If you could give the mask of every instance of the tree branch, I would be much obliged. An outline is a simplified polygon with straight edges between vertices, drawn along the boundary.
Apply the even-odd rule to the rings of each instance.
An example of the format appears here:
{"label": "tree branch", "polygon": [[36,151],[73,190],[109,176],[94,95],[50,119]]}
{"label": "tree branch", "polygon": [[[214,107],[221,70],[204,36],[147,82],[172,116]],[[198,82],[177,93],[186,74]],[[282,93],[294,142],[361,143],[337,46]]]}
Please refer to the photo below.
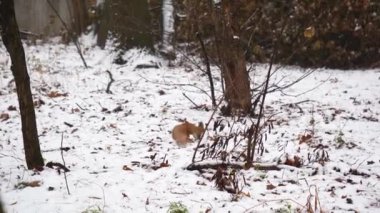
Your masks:
{"label": "tree branch", "polygon": [[76,36],[73,35],[69,29],[67,25],[59,14],[57,10],[54,7],[50,1],[51,0],[47,0],[47,2],[59,19],[69,35],[72,39],[77,49],[78,53],[80,56],[83,63],[86,69],[87,68],[88,68],[87,64],[85,60],[81,51],[81,49],[78,41]]}
{"label": "tree branch", "polygon": [[211,94],[212,104],[213,107],[216,107],[215,91],[214,86],[212,75],[210,67],[210,63],[209,60],[205,47],[204,43],[199,32],[197,32],[196,35],[201,45],[202,51],[203,52],[206,66],[206,73],[208,77],[210,85]]}
{"label": "tree branch", "polygon": [[111,94],[112,94],[112,90],[111,92],[110,89],[111,85],[114,81],[112,74],[109,70],[105,71],[109,74],[110,80],[110,81],[107,86],[106,93]]}
{"label": "tree branch", "polygon": [[[65,161],[63,155],[63,149],[64,151],[63,146],[63,133],[62,131],[61,140],[61,157],[63,162],[63,166],[67,169],[65,163]],[[64,171],[64,175],[67,191],[70,196],[70,192],[67,180],[66,171],[65,169]]]}
{"label": "tree branch", "polygon": [[210,162],[206,163],[193,163],[186,167],[186,169],[191,171],[195,170],[208,169],[217,169],[220,167],[225,168],[244,169],[254,168],[256,170],[263,170],[265,171],[274,170],[278,171],[282,169],[281,167],[280,167],[276,164],[271,164],[255,163],[251,165],[249,165],[242,163],[227,163],[223,162],[219,163],[213,163]]}

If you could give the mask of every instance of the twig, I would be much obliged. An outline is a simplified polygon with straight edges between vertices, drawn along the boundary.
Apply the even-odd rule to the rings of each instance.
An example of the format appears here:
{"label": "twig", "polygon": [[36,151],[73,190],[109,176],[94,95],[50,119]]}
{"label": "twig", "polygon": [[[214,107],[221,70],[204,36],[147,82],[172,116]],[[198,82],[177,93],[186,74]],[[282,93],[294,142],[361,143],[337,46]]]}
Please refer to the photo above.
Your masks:
{"label": "twig", "polygon": [[81,49],[77,39],[69,29],[67,25],[59,14],[57,10],[54,7],[50,1],[51,0],[47,0],[47,1],[49,5],[57,16],[66,30],[68,34],[69,34],[73,41],[77,49],[78,53],[80,56],[83,63],[86,69],[87,68],[88,68],[87,64],[85,60],[81,51]]}
{"label": "twig", "polygon": [[85,109],[81,107],[77,102],[76,104],[81,110],[85,111]]}
{"label": "twig", "polygon": [[[215,107],[213,112],[210,117],[205,127],[205,130],[207,130],[210,123],[219,107],[223,100],[223,98],[221,97],[219,102],[216,107]],[[199,148],[201,142],[204,136],[206,131],[203,131],[203,132],[199,139],[196,147],[194,151],[192,159],[192,163],[196,162],[195,161],[196,154]]]}
{"label": "twig", "polygon": [[300,77],[291,83],[288,84],[284,86],[273,86],[276,88],[269,90],[268,89],[268,93],[272,93],[277,91],[286,89],[294,85],[304,79],[316,71],[314,70],[312,70],[304,74]]}
{"label": "twig", "polygon": [[188,195],[193,193],[191,192],[178,192],[170,191],[170,193],[180,195]]}
{"label": "twig", "polygon": [[303,208],[305,207],[305,206],[292,199],[288,198],[289,199],[279,199],[263,200],[257,200],[261,202],[261,203],[247,209],[243,212],[252,212],[253,209],[259,206],[265,204],[263,203],[272,202],[277,202],[290,201],[294,203]]}
{"label": "twig", "polygon": [[110,81],[107,86],[106,93],[111,94],[112,94],[112,91],[110,91],[111,84],[115,81],[113,78],[112,74],[109,70],[105,71],[109,74],[110,80]]}
{"label": "twig", "polygon": [[328,78],[322,81],[320,81],[322,82],[312,88],[303,92],[293,95],[287,94],[284,93],[286,92],[281,91],[282,94],[293,97],[297,97],[310,92],[318,88],[325,83],[330,79],[331,75]]}
{"label": "twig", "polygon": [[54,167],[58,167],[57,171],[58,169],[58,172],[60,168],[61,169],[65,172],[69,172],[70,171],[67,167],[60,163],[56,162],[51,162],[51,161],[47,163],[46,162],[46,167],[54,169]]}
{"label": "twig", "polygon": [[[63,163],[63,166],[66,167],[65,162],[63,155],[63,133],[62,131],[61,140],[61,155]],[[67,190],[68,194],[69,196],[70,194],[70,192],[67,180],[66,172],[64,169],[64,176]]]}
{"label": "twig", "polygon": [[104,189],[102,186],[95,183],[100,189],[101,187],[103,199],[102,213],[106,212],[105,211],[106,201]]}
{"label": "twig", "polygon": [[182,93],[186,99],[187,98],[196,108],[199,108],[199,106],[193,101],[184,93]]}
{"label": "twig", "polygon": [[169,86],[188,86],[193,87],[199,90],[205,94],[209,97],[211,98],[207,91],[206,91],[203,89],[195,85],[191,84],[183,84],[179,83],[181,84],[169,83],[164,83],[153,81],[139,74],[138,73],[139,77],[140,77],[148,82],[155,84]]}
{"label": "twig", "polygon": [[264,86],[264,90],[262,96],[262,100],[260,106],[260,110],[258,116],[257,122],[255,126],[255,127],[252,124],[251,128],[255,128],[254,137],[252,142],[252,136],[249,137],[247,152],[247,159],[248,157],[247,163],[250,164],[253,162],[255,154],[255,150],[257,142],[260,126],[261,119],[264,115],[264,107],[266,96],[268,93],[268,89],[269,83],[271,76],[272,67],[277,54],[277,50],[275,48],[275,52],[272,55],[270,63],[267,74],[266,81]]}
{"label": "twig", "polygon": [[[4,153],[0,153],[0,156],[7,157],[13,158],[20,161],[22,161],[24,160],[20,158],[15,156],[3,154]],[[3,157],[0,157],[1,158]]]}
{"label": "twig", "polygon": [[292,103],[283,104],[280,106],[283,106],[296,105],[301,104],[307,102],[313,102],[313,100],[311,100],[307,99],[307,100],[300,101]]}
{"label": "twig", "polygon": [[210,85],[211,94],[212,104],[213,107],[216,107],[215,92],[213,80],[211,71],[210,66],[209,58],[208,57],[205,47],[204,43],[199,32],[197,32],[196,35],[201,45],[202,51],[203,52],[206,66],[206,73],[208,77]]}
{"label": "twig", "polygon": [[358,165],[356,168],[356,170],[366,161],[373,156],[371,155],[366,158],[360,163]]}
{"label": "twig", "polygon": [[[186,167],[186,169],[191,171],[195,170],[208,169],[217,169],[221,167],[222,168],[226,168],[243,169],[247,168],[246,166],[246,164],[240,163],[226,163],[222,162],[224,163],[193,163]],[[274,170],[278,171],[282,169],[281,167],[280,167],[276,164],[266,164],[254,163],[256,164],[248,165],[249,166],[248,168],[253,168],[256,170],[261,170],[265,171]]]}

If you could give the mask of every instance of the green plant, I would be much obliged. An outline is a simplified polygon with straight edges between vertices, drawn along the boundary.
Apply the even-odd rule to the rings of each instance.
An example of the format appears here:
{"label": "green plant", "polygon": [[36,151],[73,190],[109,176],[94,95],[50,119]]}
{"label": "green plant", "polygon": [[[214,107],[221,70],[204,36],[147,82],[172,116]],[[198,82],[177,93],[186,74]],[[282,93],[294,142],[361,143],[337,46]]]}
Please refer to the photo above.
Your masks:
{"label": "green plant", "polygon": [[265,173],[260,173],[259,176],[259,178],[263,180],[267,178],[267,174]]}
{"label": "green plant", "polygon": [[341,148],[345,143],[345,140],[343,139],[344,133],[341,131],[340,130],[337,137],[335,137],[334,141],[336,142],[337,146],[337,148]]}
{"label": "green plant", "polygon": [[290,203],[286,203],[286,204],[285,206],[275,210],[275,213],[290,213],[294,212]]}
{"label": "green plant", "polygon": [[169,208],[167,212],[170,213],[187,213],[189,212],[186,206],[184,205],[180,202],[174,202],[170,203],[170,204]]}
{"label": "green plant", "polygon": [[80,213],[101,213],[103,212],[99,206],[91,206],[89,207]]}

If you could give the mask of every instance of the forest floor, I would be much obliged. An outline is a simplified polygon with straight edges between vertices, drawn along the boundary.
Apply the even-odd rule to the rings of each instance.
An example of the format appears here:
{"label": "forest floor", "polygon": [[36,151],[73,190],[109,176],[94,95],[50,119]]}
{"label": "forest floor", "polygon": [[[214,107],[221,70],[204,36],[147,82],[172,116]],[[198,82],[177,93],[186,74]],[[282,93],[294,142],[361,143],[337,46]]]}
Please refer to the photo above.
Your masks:
{"label": "forest floor", "polygon": [[[103,50],[93,46],[93,40],[85,37],[81,39],[84,57],[90,68],[85,69],[74,46],[60,44],[54,41],[35,45],[25,45],[26,54],[36,112],[40,144],[45,162],[64,163],[70,171],[66,173],[56,167],[46,168],[42,171],[30,171],[26,169],[20,125],[20,116],[14,82],[10,69],[11,63],[4,47],[0,47],[0,196],[7,212],[166,212],[176,204],[181,204],[191,212],[293,212],[297,210],[305,213],[309,207],[316,212],[380,212],[380,70],[330,70],[326,69],[306,70],[295,67],[277,67],[270,84],[272,89],[283,88],[268,95],[265,110],[266,118],[270,118],[273,127],[264,133],[262,155],[256,155],[255,162],[281,165],[281,170],[225,170],[224,178],[235,181],[235,194],[219,189],[212,178],[216,170],[190,171],[185,169],[192,162],[195,142],[184,148],[178,147],[171,137],[171,129],[183,119],[196,123],[201,121],[207,123],[213,112],[208,92],[209,86],[207,76],[187,59],[170,66],[160,58],[139,50],[130,50],[122,56],[126,62],[123,66],[112,63],[117,55],[110,46]],[[255,85],[261,85],[269,65],[252,65],[251,76]],[[217,111],[208,128],[202,144],[212,144],[212,139],[218,132],[213,131],[213,122],[222,119]],[[213,67],[217,97],[221,96],[219,72]],[[114,80],[110,87],[111,95],[105,92],[110,79],[107,70],[111,73]],[[226,123],[239,123],[242,119],[224,118]],[[289,87],[285,87],[306,74],[307,78]],[[230,152],[226,159],[233,161],[236,153]],[[244,142],[235,150],[245,150]],[[155,65],[149,68],[144,65]]]}

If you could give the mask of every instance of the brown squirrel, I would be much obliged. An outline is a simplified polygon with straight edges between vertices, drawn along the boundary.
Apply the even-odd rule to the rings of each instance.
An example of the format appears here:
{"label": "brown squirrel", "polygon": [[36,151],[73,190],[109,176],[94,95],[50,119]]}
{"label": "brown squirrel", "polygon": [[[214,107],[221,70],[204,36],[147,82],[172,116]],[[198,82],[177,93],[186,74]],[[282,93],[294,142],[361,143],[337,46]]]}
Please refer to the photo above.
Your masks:
{"label": "brown squirrel", "polygon": [[201,121],[197,126],[189,122],[185,121],[184,123],[176,125],[173,129],[172,132],[172,137],[176,142],[179,146],[183,147],[187,145],[189,143],[193,141],[189,139],[191,134],[194,139],[199,139],[200,137],[203,133],[205,131],[203,123]]}

